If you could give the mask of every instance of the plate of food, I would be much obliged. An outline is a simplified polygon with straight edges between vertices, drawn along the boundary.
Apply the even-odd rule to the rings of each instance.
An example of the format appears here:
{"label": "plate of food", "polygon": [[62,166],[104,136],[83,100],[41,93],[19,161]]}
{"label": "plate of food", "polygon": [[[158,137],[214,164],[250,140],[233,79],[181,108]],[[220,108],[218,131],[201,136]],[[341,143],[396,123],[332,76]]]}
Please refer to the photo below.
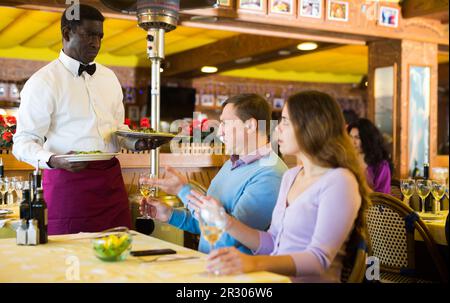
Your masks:
{"label": "plate of food", "polygon": [[176,137],[176,135],[170,133],[158,132],[157,132],[152,129],[138,129],[136,130],[122,130],[116,131],[116,134],[123,137],[137,138],[140,139],[148,139],[165,140],[169,139],[169,140]]}
{"label": "plate of food", "polygon": [[102,161],[109,160],[118,155],[120,154],[118,153],[104,153],[100,151],[77,151],[77,152],[70,154],[54,156],[57,158],[63,158],[70,162],[79,162],[98,161]]}

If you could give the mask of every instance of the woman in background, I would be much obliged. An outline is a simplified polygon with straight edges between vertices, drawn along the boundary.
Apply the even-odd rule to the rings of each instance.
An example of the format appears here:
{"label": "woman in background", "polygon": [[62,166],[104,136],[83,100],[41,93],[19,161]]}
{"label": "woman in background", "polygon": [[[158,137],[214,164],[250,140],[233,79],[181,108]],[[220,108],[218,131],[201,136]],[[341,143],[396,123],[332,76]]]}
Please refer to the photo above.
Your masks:
{"label": "woman in background", "polygon": [[362,167],[366,172],[367,182],[373,191],[390,194],[391,190],[391,176],[392,164],[387,150],[385,142],[381,133],[375,125],[368,119],[361,118],[354,122],[349,124],[347,129],[349,134],[356,149],[359,154],[359,159]]}

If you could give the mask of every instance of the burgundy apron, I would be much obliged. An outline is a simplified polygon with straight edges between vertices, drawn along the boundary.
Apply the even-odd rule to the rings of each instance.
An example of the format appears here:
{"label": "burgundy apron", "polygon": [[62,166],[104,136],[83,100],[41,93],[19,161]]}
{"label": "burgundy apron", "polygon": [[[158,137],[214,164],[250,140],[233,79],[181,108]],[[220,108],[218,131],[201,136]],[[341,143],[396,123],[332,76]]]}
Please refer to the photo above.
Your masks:
{"label": "burgundy apron", "polygon": [[110,160],[90,162],[87,168],[79,172],[75,173],[60,169],[50,170],[43,170],[43,181],[44,197],[48,207],[48,235],[77,233],[82,232],[96,232],[119,226],[131,227],[131,217],[129,208],[128,197],[123,180],[119,161],[115,158]]}

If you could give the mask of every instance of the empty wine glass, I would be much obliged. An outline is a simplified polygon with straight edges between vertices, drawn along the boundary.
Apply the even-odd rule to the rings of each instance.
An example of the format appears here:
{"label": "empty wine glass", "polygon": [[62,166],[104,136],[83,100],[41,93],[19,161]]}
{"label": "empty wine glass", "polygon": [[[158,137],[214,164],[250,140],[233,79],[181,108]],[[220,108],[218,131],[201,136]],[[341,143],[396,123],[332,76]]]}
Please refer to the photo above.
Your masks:
{"label": "empty wine glass", "polygon": [[15,183],[13,179],[13,178],[9,179],[8,179],[6,183],[5,183],[7,191],[7,202],[8,206],[12,206],[14,203],[14,198],[12,194],[12,193],[15,189]]}
{"label": "empty wine glass", "polygon": [[[141,173],[139,179],[139,189],[142,196],[146,199],[149,197],[155,197],[156,195],[156,187],[151,186],[148,181],[148,179],[154,178],[155,176],[151,174],[145,173]],[[150,215],[149,214],[149,208],[148,210],[149,205],[145,202],[143,206],[143,211],[141,216],[137,218],[140,219],[152,219]]]}
{"label": "empty wine glass", "polygon": [[444,180],[432,180],[431,183],[431,192],[435,200],[434,203],[435,207],[434,208],[434,213],[439,213],[440,211],[440,201],[444,195],[446,191],[446,186]]}
{"label": "empty wine glass", "polygon": [[21,199],[22,201],[23,194],[23,190],[25,186],[24,182],[23,182],[21,177],[15,177],[15,189],[17,196],[17,201],[15,202],[20,203]]}
{"label": "empty wine glass", "polygon": [[421,199],[421,213],[425,213],[425,201],[426,197],[430,194],[431,187],[431,183],[430,180],[417,180],[416,183],[416,188],[417,192]]}
{"label": "empty wine glass", "polygon": [[404,198],[403,202],[408,205],[409,205],[409,201],[410,197],[414,194],[416,187],[415,181],[412,179],[402,179],[401,182],[400,186],[402,194],[403,194]]}

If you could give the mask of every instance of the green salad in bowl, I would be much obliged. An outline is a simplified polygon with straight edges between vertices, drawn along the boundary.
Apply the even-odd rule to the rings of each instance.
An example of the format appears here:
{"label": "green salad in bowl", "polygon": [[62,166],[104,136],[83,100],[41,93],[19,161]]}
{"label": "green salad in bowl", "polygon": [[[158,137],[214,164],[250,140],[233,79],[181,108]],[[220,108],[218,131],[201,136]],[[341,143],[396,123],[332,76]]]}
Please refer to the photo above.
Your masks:
{"label": "green salad in bowl", "polygon": [[128,256],[132,246],[132,236],[129,232],[128,228],[124,227],[119,227],[102,232],[102,234],[92,240],[93,247],[96,257],[104,261],[120,261],[125,260]]}

